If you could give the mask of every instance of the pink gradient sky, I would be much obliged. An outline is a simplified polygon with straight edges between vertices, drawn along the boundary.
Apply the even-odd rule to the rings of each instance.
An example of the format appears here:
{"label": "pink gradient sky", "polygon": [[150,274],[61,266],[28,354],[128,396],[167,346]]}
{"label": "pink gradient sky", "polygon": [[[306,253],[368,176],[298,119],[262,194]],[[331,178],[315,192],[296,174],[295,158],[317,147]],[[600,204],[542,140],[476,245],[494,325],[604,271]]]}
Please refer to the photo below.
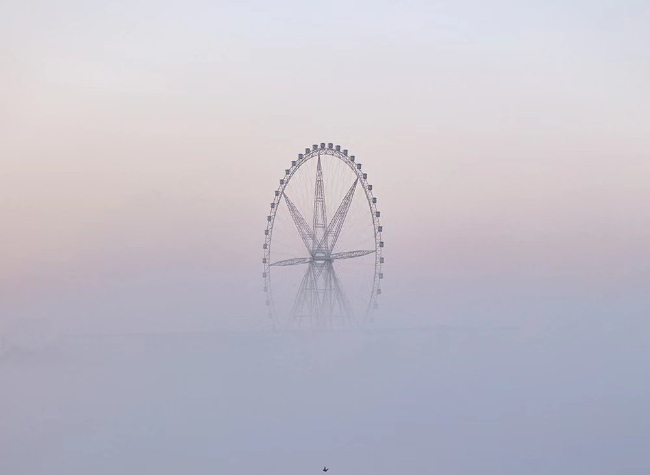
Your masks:
{"label": "pink gradient sky", "polygon": [[323,141],[343,144],[362,160],[376,189],[386,233],[385,314],[408,314],[413,321],[484,321],[477,308],[504,323],[539,318],[539,312],[556,313],[569,302],[585,314],[601,309],[648,314],[650,274],[650,60],[648,56],[650,8],[642,2],[581,2],[540,4],[534,8],[507,3],[457,2],[435,6],[429,2],[333,2],[323,9],[296,3],[129,2],[90,6],[83,2],[33,2],[2,7],[0,18],[1,72],[0,145],[0,324],[26,318],[49,319],[66,331],[135,331],[216,328],[254,322],[263,311],[260,274],[261,242],[268,202],[286,164],[306,146]]}

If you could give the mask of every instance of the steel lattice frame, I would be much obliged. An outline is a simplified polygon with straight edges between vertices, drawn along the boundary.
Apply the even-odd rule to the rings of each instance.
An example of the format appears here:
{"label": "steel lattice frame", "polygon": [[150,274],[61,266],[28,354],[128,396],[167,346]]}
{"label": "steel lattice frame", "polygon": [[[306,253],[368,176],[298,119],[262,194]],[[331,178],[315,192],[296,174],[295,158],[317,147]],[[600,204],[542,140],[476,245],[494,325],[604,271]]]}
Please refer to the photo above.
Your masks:
{"label": "steel lattice frame", "polygon": [[[315,255],[319,251],[313,247],[312,258],[295,258],[273,263],[271,259],[273,228],[280,201],[284,198],[305,245],[309,247],[308,242],[310,238],[316,243],[316,230],[318,226],[316,212],[314,214],[313,232],[299,213],[294,214],[295,208],[289,197],[285,194],[285,190],[294,175],[302,165],[314,158],[318,159],[317,180],[320,173],[320,156],[329,155],[337,158],[346,164],[357,177],[356,181],[331,221],[337,221],[337,214],[342,213],[344,217],[338,216],[340,222],[339,229],[320,237],[319,250],[324,241],[327,247],[327,239],[333,234],[337,237],[348,209],[341,210],[353,189],[360,183],[366,197],[374,228],[375,250],[368,250],[332,253],[328,256],[331,263],[335,259],[345,259],[359,257],[374,252],[375,256],[374,276],[366,310],[361,320],[366,321],[377,306],[377,299],[381,291],[380,282],[383,278],[382,268],[384,261],[383,254],[382,227],[380,223],[380,213],[376,208],[377,199],[373,194],[372,186],[367,181],[367,174],[362,172],[362,164],[357,162],[354,155],[348,155],[348,150],[342,150],[339,145],[321,143],[305,149],[305,154],[298,154],[298,159],[291,162],[291,167],[285,170],[285,174],[274,194],[274,198],[270,208],[270,213],[267,217],[267,226],[265,231],[263,266],[264,291],[267,293],[266,304],[269,310],[269,316],[277,320],[278,316],[275,307],[271,282],[272,276],[272,267],[305,263],[309,262],[311,267],[317,267]],[[319,200],[318,181],[315,192],[315,210]],[[338,281],[334,275],[336,291],[341,292]],[[298,292],[303,291],[304,279]],[[310,237],[306,235],[309,230],[314,234]]]}

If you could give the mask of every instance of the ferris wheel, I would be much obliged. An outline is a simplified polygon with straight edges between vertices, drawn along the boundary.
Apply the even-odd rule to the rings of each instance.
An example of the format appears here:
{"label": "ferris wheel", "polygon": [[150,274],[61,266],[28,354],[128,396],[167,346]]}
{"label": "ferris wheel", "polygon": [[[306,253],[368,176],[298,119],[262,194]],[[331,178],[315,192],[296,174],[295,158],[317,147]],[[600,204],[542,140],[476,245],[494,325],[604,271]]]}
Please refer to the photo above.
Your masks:
{"label": "ferris wheel", "polygon": [[265,233],[263,263],[264,288],[269,315],[277,326],[283,328],[331,328],[357,326],[370,319],[381,291],[383,256],[382,228],[376,198],[360,163],[338,145],[321,143],[305,149],[285,170],[270,206]]}

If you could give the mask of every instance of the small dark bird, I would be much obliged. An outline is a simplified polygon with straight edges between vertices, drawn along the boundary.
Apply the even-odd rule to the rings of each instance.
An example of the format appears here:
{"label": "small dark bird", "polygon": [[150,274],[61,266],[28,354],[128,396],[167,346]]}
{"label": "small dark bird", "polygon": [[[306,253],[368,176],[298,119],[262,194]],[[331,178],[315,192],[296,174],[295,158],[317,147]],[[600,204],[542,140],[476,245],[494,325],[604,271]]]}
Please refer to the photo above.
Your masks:
{"label": "small dark bird", "polygon": [[327,472],[329,470],[326,466],[323,468],[323,472]]}

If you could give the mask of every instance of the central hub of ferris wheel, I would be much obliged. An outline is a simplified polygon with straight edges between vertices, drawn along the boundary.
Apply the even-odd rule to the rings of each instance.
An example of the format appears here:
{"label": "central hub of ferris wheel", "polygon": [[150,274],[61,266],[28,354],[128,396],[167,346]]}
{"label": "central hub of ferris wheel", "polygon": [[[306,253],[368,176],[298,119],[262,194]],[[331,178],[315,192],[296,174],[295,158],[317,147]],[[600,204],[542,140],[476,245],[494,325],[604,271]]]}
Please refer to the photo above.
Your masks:
{"label": "central hub of ferris wheel", "polygon": [[287,328],[326,328],[358,325],[368,320],[376,307],[381,288],[384,243],[381,237],[383,229],[379,222],[380,214],[376,207],[377,200],[361,164],[338,145],[320,143],[304,150],[284,173],[271,203],[265,233],[263,264],[264,290],[267,294],[266,302],[270,315],[278,325]]}
{"label": "central hub of ferris wheel", "polygon": [[318,263],[319,262],[331,262],[332,260],[329,253],[323,252],[315,252],[312,256],[314,262]]}

